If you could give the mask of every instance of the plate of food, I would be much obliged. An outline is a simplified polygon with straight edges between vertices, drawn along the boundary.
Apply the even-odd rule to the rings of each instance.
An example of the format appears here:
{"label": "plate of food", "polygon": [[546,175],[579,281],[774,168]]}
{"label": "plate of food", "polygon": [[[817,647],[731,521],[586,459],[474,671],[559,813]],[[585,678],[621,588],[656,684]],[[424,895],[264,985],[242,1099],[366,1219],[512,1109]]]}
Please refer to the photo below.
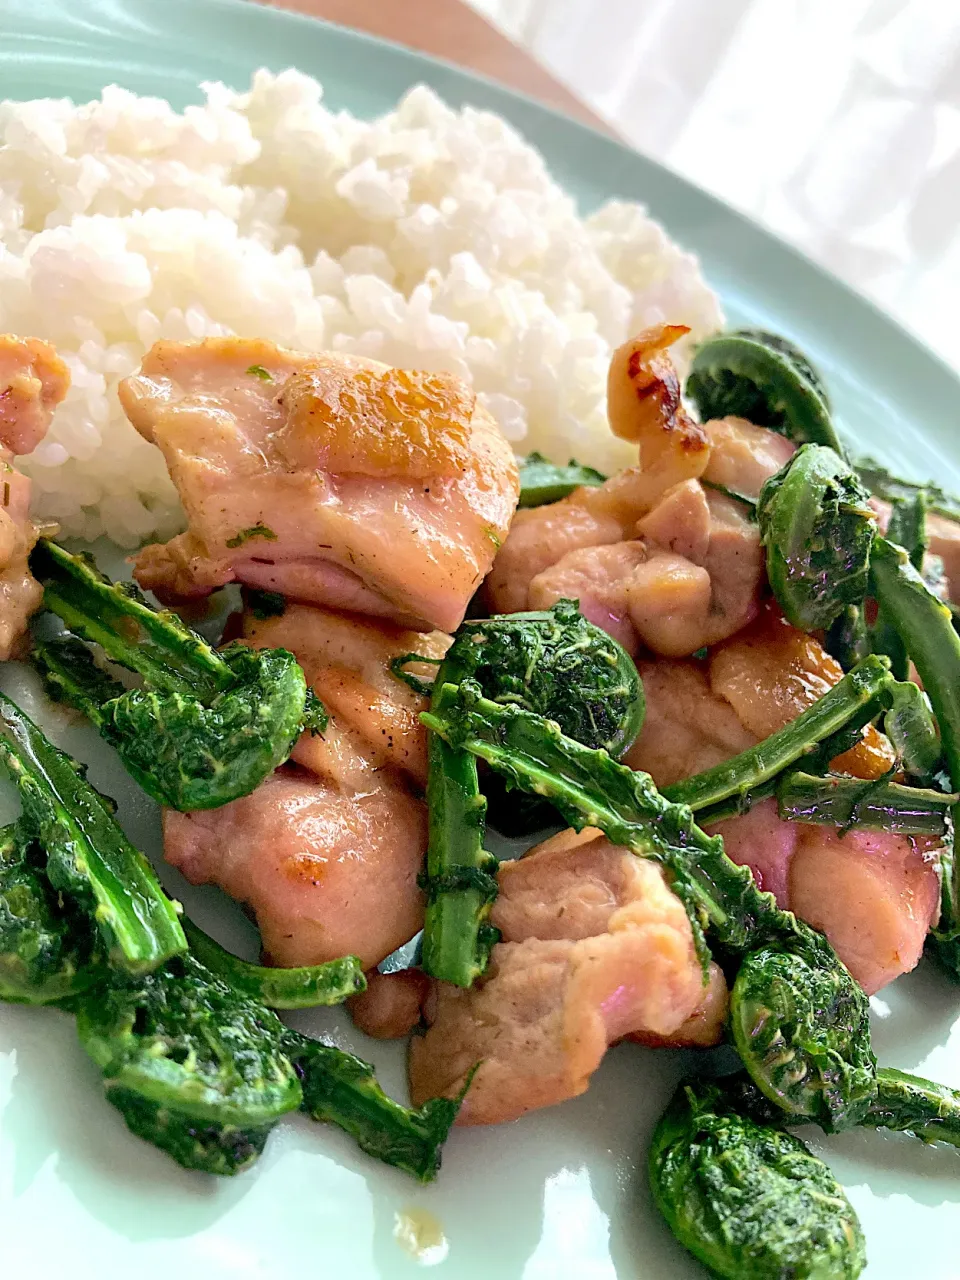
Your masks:
{"label": "plate of food", "polygon": [[325,25],[230,0],[89,0],[33,6],[14,0],[0,18],[0,425],[4,478],[0,536],[0,1229],[11,1276],[284,1277],[300,1272],[399,1280],[428,1268],[460,1280],[952,1276],[960,1143],[960,920],[951,835],[960,782],[960,518],[955,375],[890,320],[768,234],[626,147],[455,68]]}

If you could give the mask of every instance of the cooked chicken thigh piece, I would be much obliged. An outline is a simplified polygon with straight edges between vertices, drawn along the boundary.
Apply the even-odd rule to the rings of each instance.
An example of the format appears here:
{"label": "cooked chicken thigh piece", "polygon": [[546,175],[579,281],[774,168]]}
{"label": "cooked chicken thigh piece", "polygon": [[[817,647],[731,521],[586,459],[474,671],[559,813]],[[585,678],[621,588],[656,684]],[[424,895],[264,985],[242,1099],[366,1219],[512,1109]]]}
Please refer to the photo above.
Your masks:
{"label": "cooked chicken thigh piece", "polygon": [[677,1033],[705,1001],[706,990],[687,915],[656,866],[590,832],[577,837],[565,832],[514,863],[503,863],[499,872],[500,892],[490,919],[503,932],[483,979],[468,991],[440,982],[427,1009],[430,1031],[411,1041],[409,1064],[411,1092],[415,1105],[435,1095],[455,1096],[475,1062],[481,1063],[458,1116],[458,1124],[499,1123],[583,1093],[610,1043],[640,1030],[665,1038]]}
{"label": "cooked chicken thigh piece", "polygon": [[711,447],[710,458],[702,478],[707,484],[719,485],[733,492],[755,500],[758,496],[764,482],[782,468],[795,453],[795,445],[778,432],[755,425],[742,418],[732,416],[720,419],[712,419],[703,425]]}
{"label": "cooked chicken thigh piece", "polygon": [[685,415],[667,348],[682,330],[666,327],[640,335],[613,355],[608,391],[611,426],[617,434],[638,441],[641,461],[596,487],[582,487],[557,503],[519,512],[484,587],[487,602],[494,613],[547,607],[563,597],[580,599],[582,612],[636,654],[644,647],[662,655],[682,657],[733,635],[756,615],[765,569],[757,527],[750,517],[749,507],[731,495],[755,497],[764,480],[777,471],[793,453],[793,445],[775,433],[733,417],[697,425]]}
{"label": "cooked chicken thigh piece", "polygon": [[781,821],[774,799],[758,804],[746,815],[716,824],[710,831],[723,836],[727,853],[734,861],[750,867],[762,888],[775,894],[779,903],[826,935],[847,967],[867,993],[871,995],[919,962],[927,933],[939,913],[938,842],[928,838],[910,837],[856,828],[842,834],[831,827]]}
{"label": "cooked chicken thigh piece", "polygon": [[346,779],[322,777],[287,766],[277,771],[251,794],[218,809],[186,814],[166,809],[164,816],[165,858],[194,884],[214,883],[253,909],[269,962],[285,967],[315,964],[348,954],[357,955],[365,969],[373,967],[415,934],[422,924],[423,904],[416,882],[426,842],[426,816],[423,804],[372,765]]}
{"label": "cooked chicken thigh piece", "polygon": [[867,994],[873,994],[902,973],[911,971],[920,960],[928,931],[938,917],[940,904],[939,843],[930,838],[894,836],[889,833],[856,828],[843,835],[832,828],[801,825],[798,845],[789,866],[788,898],[792,911],[824,933]]}
{"label": "cooked chicken thigh piece", "polygon": [[63,400],[69,388],[70,378],[67,367],[50,344],[42,340],[0,334],[0,444],[12,454],[21,455],[31,452],[46,435],[54,410]]}
{"label": "cooked chicken thigh piece", "polygon": [[646,538],[647,557],[625,583],[630,618],[643,644],[651,651],[670,657],[683,657],[734,635],[757,614],[765,570],[758,529],[740,503],[708,490],[705,504],[708,510],[706,545],[700,558],[684,557]]}
{"label": "cooked chicken thigh piece", "polygon": [[748,866],[761,889],[773,894],[782,909],[791,910],[790,881],[790,868],[803,828],[797,823],[780,820],[776,798],[770,798],[754,805],[747,813],[710,825],[709,833],[722,835],[726,853],[736,864]]}
{"label": "cooked chicken thigh piece", "polygon": [[675,1031],[667,1035],[658,1035],[649,1031],[638,1031],[630,1033],[625,1039],[653,1048],[681,1048],[685,1047],[704,1048],[715,1046],[721,1042],[729,1008],[729,994],[727,984],[722,970],[715,962],[711,962],[709,982],[697,1007],[687,1020]]}
{"label": "cooked chicken thigh piece", "polygon": [[[816,638],[789,625],[774,602],[768,602],[754,623],[712,652],[709,663],[711,690],[730,704],[743,725],[759,739],[765,738],[790,722],[842,679],[843,669]],[[865,778],[879,778],[895,764],[895,754],[889,741],[872,726],[867,726],[858,745],[832,762],[832,769]]]}
{"label": "cooked chicken thigh piece", "polygon": [[660,325],[646,330],[614,350],[608,372],[607,393],[608,418],[613,435],[637,443],[639,448],[639,471],[644,481],[638,495],[638,515],[654,506],[662,493],[676,484],[702,475],[710,456],[710,445],[704,428],[690,418],[682,403],[679,379],[668,352],[669,347],[689,331],[686,326]]}
{"label": "cooked chicken thigh piece", "polygon": [[[412,652],[427,658],[440,658],[450,643],[448,636],[438,632],[424,634],[404,629],[389,622],[289,602],[281,616],[259,619],[248,609],[243,616],[243,637],[254,647],[286,648],[296,656],[314,690],[339,726],[348,725],[378,762],[404,770],[421,787],[426,785],[427,758],[426,731],[418,718],[428,702],[389,670],[391,661]],[[298,762],[321,773],[327,771],[320,754],[330,749],[329,742],[306,733],[292,755]]]}
{"label": "cooked chicken thigh piece", "polygon": [[[763,577],[763,558],[756,525],[749,520],[743,505],[688,480],[668,491],[657,506],[635,524],[640,537],[628,540],[589,542],[558,556],[556,548],[585,534],[604,538],[605,523],[571,505],[564,513],[563,503],[518,514],[533,516],[539,511],[554,512],[552,518],[523,524],[517,542],[512,531],[487,584],[487,596],[493,608],[505,612],[547,608],[564,597],[578,599],[582,613],[637,655],[642,645],[665,656],[684,656],[733,635],[756,614]],[[547,559],[549,563],[529,577],[530,571]],[[585,496],[602,492],[581,490]]]}
{"label": "cooked chicken thigh piece", "polygon": [[664,788],[697,773],[702,772],[755,745],[757,738],[745,728],[728,702],[711,691],[706,664],[684,661],[640,661],[638,668],[644,687],[646,709],[642,732],[623,758],[626,764],[650,773],[658,787]]}
{"label": "cooked chicken thigh piece", "polygon": [[[826,933],[843,961],[869,994],[918,964],[926,934],[939,911],[939,879],[936,842],[858,829],[842,836],[830,827],[781,821],[774,798],[755,805],[747,814],[715,824],[709,831],[723,836],[727,854],[736,862],[750,867],[761,888],[774,894],[779,904]],[[790,627],[771,605],[751,627],[714,651],[707,662],[640,663],[647,704],[644,730],[626,757],[630,766],[650,772],[659,786],[668,786],[741,752],[791,721],[840,679],[843,672],[815,639]],[[869,727],[858,745],[832,762],[833,769],[868,779],[882,776],[894,761],[892,749],[884,735]]]}
{"label": "cooked chicken thigh piece", "polygon": [[[960,522],[937,513],[928,512],[926,517],[927,557],[937,557],[942,563],[946,597],[954,603],[960,603]],[[871,498],[871,505],[877,513],[881,532],[886,532],[891,512],[891,504],[881,499]],[[929,568],[929,558],[923,569]]]}
{"label": "cooked chicken thigh piece", "polygon": [[356,954],[369,969],[413,936],[423,923],[423,898],[416,882],[426,844],[426,813],[423,801],[411,792],[424,786],[426,774],[426,732],[418,718],[428,703],[389,670],[391,659],[410,652],[439,657],[450,642],[446,635],[411,633],[388,622],[290,603],[282,615],[261,620],[246,610],[241,627],[247,642],[255,646],[285,647],[294,652],[331,716],[322,736],[305,731],[292,753],[293,764],[282,767],[250,795],[213,811],[191,814],[167,813],[164,818],[165,856],[194,883],[214,883],[253,908],[269,958],[281,967],[315,963],[345,954]]}
{"label": "cooked chicken thigh piece", "polygon": [[507,539],[497,556],[492,569],[484,584],[484,596],[491,612],[508,614],[531,609],[530,588],[532,581],[571,555],[585,549],[619,544],[624,536],[622,523],[608,513],[598,514],[584,504],[588,490],[578,489],[566,499],[545,506],[518,510],[511,525]]}
{"label": "cooked chicken thigh piece", "polygon": [[356,356],[296,353],[259,340],[218,338],[189,343],[159,342],[145,355],[140,371],[120,384],[120,401],[137,431],[161,448],[187,514],[189,529],[167,544],[146,547],[138,558],[136,578],[166,599],[203,595],[233,580],[311,602],[394,619],[403,624],[454,631],[507,532],[519,495],[517,465],[502,432],[466,386],[453,376],[399,370]]}
{"label": "cooked chicken thigh piece", "polygon": [[631,541],[580,549],[569,553],[531,581],[528,592],[528,608],[546,610],[562,599],[578,600],[581,615],[601,627],[633,656],[639,651],[639,638],[631,615],[630,584],[647,560],[647,550],[640,541]]}
{"label": "cooked chicken thigh piece", "polygon": [[367,975],[367,989],[347,1001],[347,1007],[356,1026],[366,1034],[379,1039],[397,1039],[407,1036],[420,1021],[423,1006],[427,999],[431,985],[429,977],[416,968],[389,973],[381,973],[375,970]]}
{"label": "cooked chicken thigh piece", "polygon": [[37,529],[29,516],[31,481],[12,466],[12,457],[31,452],[46,435],[55,408],[63,401],[69,386],[69,371],[50,344],[34,338],[23,338],[0,334],[0,518],[0,660],[8,660],[25,630],[28,619],[41,605],[42,589],[29,571],[28,558],[37,538]]}
{"label": "cooked chicken thigh piece", "polygon": [[940,557],[946,579],[949,599],[955,603],[960,602],[960,523],[935,513],[928,513],[927,518],[926,531],[928,539],[928,555]]}

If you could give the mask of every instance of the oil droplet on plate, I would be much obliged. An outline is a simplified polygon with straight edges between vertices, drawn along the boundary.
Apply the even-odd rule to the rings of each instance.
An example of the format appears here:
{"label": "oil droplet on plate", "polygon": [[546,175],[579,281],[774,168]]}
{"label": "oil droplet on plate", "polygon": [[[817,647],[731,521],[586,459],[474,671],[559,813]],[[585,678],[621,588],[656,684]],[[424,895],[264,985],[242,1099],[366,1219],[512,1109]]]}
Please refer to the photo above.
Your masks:
{"label": "oil droplet on plate", "polygon": [[395,1213],[394,1238],[403,1250],[423,1266],[432,1266],[444,1261],[449,1251],[449,1243],[436,1216],[422,1208],[414,1206]]}

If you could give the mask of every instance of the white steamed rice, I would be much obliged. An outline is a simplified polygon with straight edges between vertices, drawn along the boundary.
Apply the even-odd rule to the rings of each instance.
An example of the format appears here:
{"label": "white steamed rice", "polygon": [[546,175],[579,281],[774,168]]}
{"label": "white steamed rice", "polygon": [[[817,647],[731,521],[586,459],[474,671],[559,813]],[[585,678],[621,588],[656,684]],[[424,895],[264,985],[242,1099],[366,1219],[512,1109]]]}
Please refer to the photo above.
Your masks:
{"label": "white steamed rice", "polygon": [[139,438],[120,411],[114,388],[155,340],[232,333],[265,337],[296,348],[356,351],[400,365],[451,371],[471,380],[519,453],[537,449],[562,462],[571,455],[606,470],[632,460],[632,449],[611,437],[605,423],[605,376],[610,350],[632,331],[661,319],[689,325],[696,341],[720,325],[720,309],[694,258],[677,247],[639,205],[614,200],[583,220],[534,151],[502,118],[472,109],[452,110],[425,86],[411,90],[393,112],[371,123],[324,107],[319,83],[293,70],[277,75],[258,71],[247,94],[207,84],[206,103],[177,114],[167,102],[108,87],[99,101],[77,106],[63,99],[0,103],[0,330],[50,339],[70,366],[73,384],[46,440],[23,465],[34,480],[36,514],[59,521],[66,532],[91,539],[103,532],[125,547],[175,531],[183,518],[159,452]]}

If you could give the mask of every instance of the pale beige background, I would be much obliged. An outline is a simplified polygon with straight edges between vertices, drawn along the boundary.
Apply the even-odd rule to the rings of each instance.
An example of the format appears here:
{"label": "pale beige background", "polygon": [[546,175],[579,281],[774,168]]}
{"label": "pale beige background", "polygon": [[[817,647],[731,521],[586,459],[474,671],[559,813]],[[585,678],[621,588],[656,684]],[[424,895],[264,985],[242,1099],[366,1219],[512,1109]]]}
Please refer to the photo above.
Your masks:
{"label": "pale beige background", "polygon": [[471,0],[640,149],[722,197],[786,237],[892,312],[960,369],[960,326],[956,321],[960,278],[960,3],[956,0]]}

